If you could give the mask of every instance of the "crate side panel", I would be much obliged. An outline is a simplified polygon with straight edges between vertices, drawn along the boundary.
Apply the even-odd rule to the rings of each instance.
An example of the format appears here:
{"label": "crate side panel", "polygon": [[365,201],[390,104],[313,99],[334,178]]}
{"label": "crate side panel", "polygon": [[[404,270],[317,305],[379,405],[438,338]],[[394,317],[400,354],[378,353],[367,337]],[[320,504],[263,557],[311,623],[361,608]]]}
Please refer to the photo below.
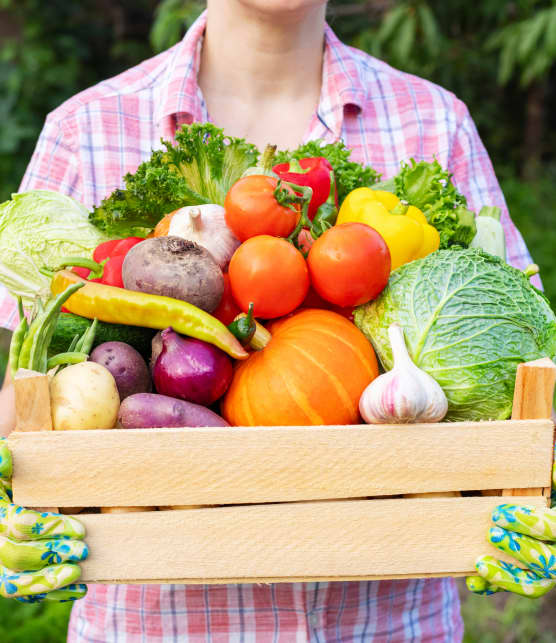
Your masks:
{"label": "crate side panel", "polygon": [[[86,526],[90,557],[82,565],[84,582],[198,580],[224,581],[228,579],[264,580],[289,579],[370,577],[449,575],[473,572],[475,559],[481,554],[494,552],[485,539],[492,509],[504,500],[499,497],[335,501],[310,503],[293,503],[145,513],[78,515]],[[526,501],[546,507],[545,498],[512,498],[514,502]]]}
{"label": "crate side panel", "polygon": [[16,502],[30,506],[150,506],[228,504],[346,498],[460,490],[542,487],[549,486],[554,424],[547,420],[393,426],[311,427],[276,427],[213,429],[168,429],[15,433],[10,436],[9,444],[14,456],[13,488]]}

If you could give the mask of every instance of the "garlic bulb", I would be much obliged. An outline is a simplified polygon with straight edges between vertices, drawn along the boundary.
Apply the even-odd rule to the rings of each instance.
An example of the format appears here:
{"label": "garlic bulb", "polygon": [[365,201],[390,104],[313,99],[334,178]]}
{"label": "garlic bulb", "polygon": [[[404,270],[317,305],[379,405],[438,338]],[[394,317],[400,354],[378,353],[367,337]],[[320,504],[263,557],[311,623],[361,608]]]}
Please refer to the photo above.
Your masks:
{"label": "garlic bulb", "polygon": [[228,227],[225,220],[225,211],[222,206],[214,204],[203,204],[205,205],[183,207],[172,214],[168,231],[168,236],[177,236],[195,242],[207,249],[222,270],[226,268],[234,252],[241,243]]}
{"label": "garlic bulb", "polygon": [[378,424],[393,423],[436,422],[443,419],[447,412],[448,406],[447,398],[439,384],[429,375],[415,365],[410,357],[405,344],[402,327],[393,323],[389,328],[388,332],[394,360],[394,366],[390,371],[381,375],[368,385],[360,399],[359,406],[360,412],[365,422]]}

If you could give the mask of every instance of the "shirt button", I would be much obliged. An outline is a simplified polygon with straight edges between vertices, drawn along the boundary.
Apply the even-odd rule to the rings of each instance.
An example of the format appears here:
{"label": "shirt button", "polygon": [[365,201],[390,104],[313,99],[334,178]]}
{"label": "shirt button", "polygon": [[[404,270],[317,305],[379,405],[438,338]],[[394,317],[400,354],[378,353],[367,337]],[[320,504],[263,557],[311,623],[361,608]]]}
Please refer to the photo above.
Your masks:
{"label": "shirt button", "polygon": [[309,616],[309,623],[311,627],[316,628],[318,625],[318,618],[317,614],[313,613],[310,613]]}

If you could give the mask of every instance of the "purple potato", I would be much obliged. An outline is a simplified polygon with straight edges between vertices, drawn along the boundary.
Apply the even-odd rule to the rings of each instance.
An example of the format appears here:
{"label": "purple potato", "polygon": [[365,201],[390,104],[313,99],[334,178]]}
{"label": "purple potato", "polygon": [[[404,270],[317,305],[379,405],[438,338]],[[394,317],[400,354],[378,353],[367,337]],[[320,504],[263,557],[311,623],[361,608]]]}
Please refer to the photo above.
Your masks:
{"label": "purple potato", "polygon": [[189,427],[225,427],[230,426],[224,419],[206,407],[160,394],[144,393],[139,393],[126,398],[121,404],[118,418],[119,424],[124,428],[158,428]]}
{"label": "purple potato", "polygon": [[89,359],[107,368],[114,377],[121,400],[136,393],[150,392],[152,388],[150,373],[145,361],[138,351],[126,343],[117,341],[101,343],[92,352]]}

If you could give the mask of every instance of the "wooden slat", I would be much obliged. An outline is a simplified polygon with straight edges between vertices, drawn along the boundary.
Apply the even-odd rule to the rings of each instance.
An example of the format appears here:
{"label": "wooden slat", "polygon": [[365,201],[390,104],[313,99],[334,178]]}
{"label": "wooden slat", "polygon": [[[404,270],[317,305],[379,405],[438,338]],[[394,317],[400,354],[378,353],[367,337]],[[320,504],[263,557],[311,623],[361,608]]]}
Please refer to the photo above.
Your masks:
{"label": "wooden slat", "polygon": [[[19,369],[16,373],[14,379],[15,404],[16,412],[16,431],[25,432],[52,431],[51,405],[50,401],[49,380],[47,375],[36,371],[25,369]],[[58,508],[47,503],[30,503],[33,507],[41,511],[52,511],[56,512]]]}
{"label": "wooden slat", "polygon": [[[552,418],[554,389],[556,380],[556,365],[549,357],[518,365],[516,376],[516,381],[513,400],[512,419],[516,420]],[[550,496],[550,488],[531,488],[527,489],[519,488],[512,488],[502,490],[502,495],[511,496],[534,496],[544,494]]]}
{"label": "wooden slat", "polygon": [[[80,514],[79,518],[86,526],[90,556],[82,565],[84,582],[136,581],[171,582],[261,582],[334,578],[335,579],[440,575],[474,573],[474,560],[480,555],[489,552],[510,561],[487,543],[485,537],[493,508],[501,502],[501,498],[471,497],[452,498],[340,501],[309,503],[294,503],[131,514]],[[544,498],[518,498],[514,502],[543,505]]]}
{"label": "wooden slat", "polygon": [[15,373],[14,383],[16,414],[16,431],[52,431],[52,425],[48,376],[38,372],[26,369],[20,369]]}
{"label": "wooden slat", "polygon": [[218,428],[87,431],[36,433],[13,433],[8,440],[15,460],[13,484],[15,501],[24,505],[57,504],[61,506],[154,506],[229,504],[380,496],[413,493],[515,487],[544,487],[550,484],[553,426],[551,421],[525,421],[389,426]]}

